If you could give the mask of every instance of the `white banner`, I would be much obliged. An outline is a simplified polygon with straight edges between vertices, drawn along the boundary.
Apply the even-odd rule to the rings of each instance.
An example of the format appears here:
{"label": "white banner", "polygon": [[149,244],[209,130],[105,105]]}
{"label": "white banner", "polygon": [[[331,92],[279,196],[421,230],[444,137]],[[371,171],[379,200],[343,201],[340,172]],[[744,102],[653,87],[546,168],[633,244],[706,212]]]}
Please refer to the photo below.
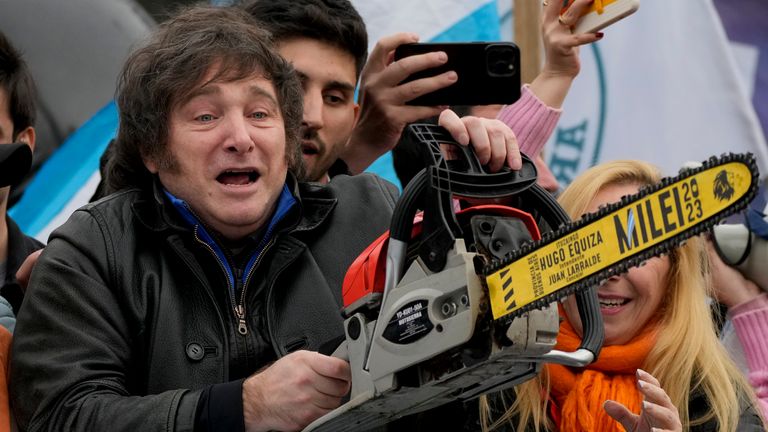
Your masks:
{"label": "white banner", "polygon": [[[399,32],[412,32],[418,34],[423,42],[441,39],[441,35],[449,31],[457,36],[454,41],[464,37],[471,38],[466,40],[474,40],[490,29],[495,38],[499,38],[498,29],[498,17],[495,0],[351,0],[365,22],[368,30],[370,49],[374,46],[378,39]],[[473,18],[481,17],[481,21],[473,21]],[[486,18],[490,19],[491,23],[483,22]],[[461,25],[462,21],[466,21],[469,25]]]}
{"label": "white banner", "polygon": [[687,0],[665,1],[643,0],[638,12],[606,29],[604,39],[593,46],[581,48],[582,70],[566,100],[563,115],[556,131],[545,149],[547,161],[560,182],[566,184],[577,174],[596,163],[616,159],[639,159],[658,164],[667,175],[674,175],[686,161],[699,161],[726,152],[751,152],[755,154],[763,177],[768,173],[768,153],[764,136],[734,60],[733,52],[711,0]]}

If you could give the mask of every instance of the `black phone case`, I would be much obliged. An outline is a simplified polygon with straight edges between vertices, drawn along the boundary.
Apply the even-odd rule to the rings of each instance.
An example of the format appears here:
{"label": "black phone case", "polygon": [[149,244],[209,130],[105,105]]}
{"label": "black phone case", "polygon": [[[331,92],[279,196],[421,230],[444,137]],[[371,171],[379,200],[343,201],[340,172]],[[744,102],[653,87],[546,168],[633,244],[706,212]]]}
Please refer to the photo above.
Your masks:
{"label": "black phone case", "polygon": [[520,75],[520,58],[518,46],[510,42],[469,42],[465,43],[421,43],[400,45],[395,51],[395,61],[413,55],[437,51],[445,51],[449,59],[444,65],[415,73],[406,78],[403,82],[429,77],[452,70],[458,74],[458,81],[450,86],[418,97],[408,102],[409,105],[429,106],[446,105],[471,105],[510,104],[519,99],[521,82]]}

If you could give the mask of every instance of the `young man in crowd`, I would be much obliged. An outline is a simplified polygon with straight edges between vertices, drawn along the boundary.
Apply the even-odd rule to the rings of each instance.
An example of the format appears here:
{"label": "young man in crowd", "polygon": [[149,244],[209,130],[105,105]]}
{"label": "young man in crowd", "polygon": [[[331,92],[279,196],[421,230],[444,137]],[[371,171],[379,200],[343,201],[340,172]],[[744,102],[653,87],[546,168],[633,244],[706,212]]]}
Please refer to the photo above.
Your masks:
{"label": "young man in crowd", "polygon": [[[107,169],[112,196],[79,209],[52,236],[37,264],[18,321],[11,368],[11,400],[20,429],[34,431],[297,430],[338,406],[350,387],[349,364],[316,351],[330,352],[343,333],[339,311],[342,279],[351,261],[388,227],[396,196],[396,188],[373,175],[340,176],[327,186],[297,182],[301,172],[301,83],[288,63],[274,52],[267,33],[240,8],[198,7],[184,11],[160,26],[151,39],[128,58],[118,86],[120,126]],[[447,110],[439,122],[456,137],[483,137],[472,144],[492,160],[515,160],[512,131],[498,121],[462,120]]]}
{"label": "young man in crowd", "polygon": [[[445,53],[438,52],[414,56],[393,63],[389,57],[398,45],[419,41],[417,35],[401,32],[381,40],[367,58],[368,39],[364,21],[348,0],[256,0],[244,3],[244,9],[272,33],[281,55],[293,65],[301,78],[304,102],[302,129],[302,153],[307,171],[307,181],[326,182],[334,175],[341,173],[357,174],[366,169],[372,162],[395,146],[407,124],[440,114],[444,107],[411,106],[406,104],[410,100],[456,82],[456,73],[451,71],[413,82],[400,84],[404,79],[413,73],[441,65],[447,61]],[[491,160],[489,154],[478,154],[482,163],[489,163],[496,170],[505,162],[498,158]],[[518,154],[517,139],[509,143],[511,157]],[[354,98],[357,80],[361,80],[359,105]],[[520,160],[510,159],[508,164],[516,170],[521,166]],[[486,120],[468,117],[464,121],[481,123]],[[485,138],[479,134],[470,137],[474,142]]]}
{"label": "young man in crowd", "polygon": [[[368,40],[364,21],[348,0],[249,0],[242,6],[274,35],[281,55],[293,64],[302,79],[304,111],[302,126],[302,151],[309,181],[325,182],[338,173],[359,174],[379,157],[396,146],[406,125],[438,115],[445,107],[413,106],[407,103],[414,98],[454,84],[457,79],[456,73],[452,71],[406,83],[405,78],[417,72],[438,66],[448,61],[445,52],[436,52],[408,57],[397,61],[392,60],[393,51],[400,45],[418,41],[418,36],[411,33],[399,33],[382,38],[366,58]],[[539,161],[538,154],[551,134],[560,116],[560,109],[572,82],[579,71],[578,46],[599,40],[603,34],[571,34],[570,28],[560,22],[554,3],[543,11],[542,33],[546,55],[546,61],[541,72],[530,85],[524,86],[520,100],[497,111],[497,118],[511,127],[516,136],[509,155],[513,156],[522,151]],[[591,0],[576,0],[563,15],[571,20],[589,7]],[[497,169],[504,163],[499,159],[491,160],[487,154],[479,154],[481,162]],[[545,171],[542,179],[550,189],[557,189],[556,180]],[[353,97],[358,78],[360,82],[358,104]],[[513,168],[520,168],[520,162],[511,159],[508,164]],[[482,116],[467,117],[465,121],[481,121]],[[484,137],[471,136],[473,142]]]}

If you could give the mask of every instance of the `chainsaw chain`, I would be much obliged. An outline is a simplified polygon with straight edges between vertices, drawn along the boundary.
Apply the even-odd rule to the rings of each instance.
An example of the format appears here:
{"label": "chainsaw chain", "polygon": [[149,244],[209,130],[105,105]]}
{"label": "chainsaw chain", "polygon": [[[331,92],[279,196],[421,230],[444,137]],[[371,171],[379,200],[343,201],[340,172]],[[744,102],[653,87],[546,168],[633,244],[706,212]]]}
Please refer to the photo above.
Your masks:
{"label": "chainsaw chain", "polygon": [[728,153],[717,157],[711,157],[699,167],[683,169],[678,176],[663,178],[659,183],[641,188],[637,193],[623,197],[620,201],[603,207],[596,212],[587,214],[577,221],[562,225],[556,230],[543,234],[540,240],[527,243],[501,260],[494,260],[483,267],[479,274],[486,277],[514,262],[532,252],[568,235],[573,232],[633,202],[673,184],[709,169],[732,162],[740,162],[748,166],[752,176],[752,183],[747,193],[724,210],[700,222],[696,226],[681,232],[657,245],[626,258],[609,267],[521,307],[505,316],[511,318],[519,317],[531,310],[540,309],[550,304],[596,285],[612,276],[621,274],[651,258],[664,255],[690,238],[708,231],[721,220],[745,208],[754,197],[758,188],[758,172],[755,158],[751,153],[741,154]]}

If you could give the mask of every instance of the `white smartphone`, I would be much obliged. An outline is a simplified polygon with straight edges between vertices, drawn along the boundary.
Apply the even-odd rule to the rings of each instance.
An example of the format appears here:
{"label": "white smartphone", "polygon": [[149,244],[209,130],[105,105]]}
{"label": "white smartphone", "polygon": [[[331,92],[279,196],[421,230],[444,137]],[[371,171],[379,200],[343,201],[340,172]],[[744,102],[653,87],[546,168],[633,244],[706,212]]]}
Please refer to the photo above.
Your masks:
{"label": "white smartphone", "polygon": [[[596,0],[588,10],[579,20],[576,24],[573,29],[574,34],[589,33],[594,33],[636,12],[639,8],[639,0]],[[602,13],[599,9],[600,4],[602,4]]]}

